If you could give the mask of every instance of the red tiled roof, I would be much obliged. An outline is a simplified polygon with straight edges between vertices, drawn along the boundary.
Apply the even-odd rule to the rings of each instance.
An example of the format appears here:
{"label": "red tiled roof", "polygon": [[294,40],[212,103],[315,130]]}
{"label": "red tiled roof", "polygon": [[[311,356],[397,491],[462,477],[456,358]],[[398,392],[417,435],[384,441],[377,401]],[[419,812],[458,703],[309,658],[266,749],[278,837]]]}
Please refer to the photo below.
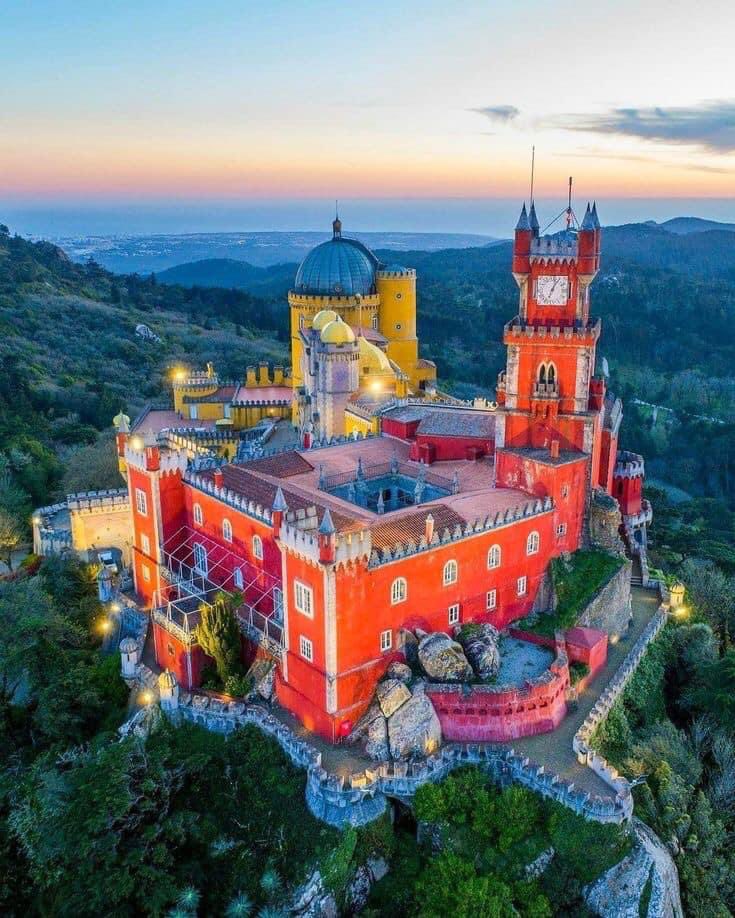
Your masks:
{"label": "red tiled roof", "polygon": [[456,525],[465,526],[465,520],[449,507],[442,504],[432,504],[417,512],[395,517],[394,519],[386,518],[385,522],[372,529],[372,546],[379,549],[395,546],[397,542],[405,542],[412,540],[417,543],[425,533],[425,519],[430,512],[433,517],[435,532],[440,535],[445,528],[453,529]]}
{"label": "red tiled roof", "polygon": [[286,478],[312,471],[314,466],[298,453],[294,451],[290,451],[271,456],[252,460],[242,464],[240,468],[248,469],[278,478]]}

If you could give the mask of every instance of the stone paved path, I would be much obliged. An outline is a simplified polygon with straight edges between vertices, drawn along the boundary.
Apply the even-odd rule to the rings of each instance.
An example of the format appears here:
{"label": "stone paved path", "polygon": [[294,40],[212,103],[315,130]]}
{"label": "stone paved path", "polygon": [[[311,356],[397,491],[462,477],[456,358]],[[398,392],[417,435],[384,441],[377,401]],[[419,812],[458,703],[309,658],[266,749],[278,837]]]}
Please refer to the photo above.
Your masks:
{"label": "stone paved path", "polygon": [[516,740],[509,744],[518,752],[525,754],[538,764],[543,764],[565,779],[573,781],[578,788],[604,796],[611,795],[608,786],[589,768],[578,763],[572,748],[572,738],[594,705],[599,696],[658,609],[660,601],[658,593],[634,586],[631,591],[633,619],[628,632],[617,644],[609,646],[607,664],[580,696],[576,710],[569,713],[557,730],[551,733]]}

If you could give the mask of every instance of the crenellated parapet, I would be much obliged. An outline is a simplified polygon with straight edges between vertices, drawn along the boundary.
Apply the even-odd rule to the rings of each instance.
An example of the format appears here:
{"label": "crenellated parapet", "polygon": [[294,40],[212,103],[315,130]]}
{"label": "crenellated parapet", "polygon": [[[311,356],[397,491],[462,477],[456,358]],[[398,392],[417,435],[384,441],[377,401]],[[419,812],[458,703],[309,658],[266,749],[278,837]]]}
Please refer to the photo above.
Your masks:
{"label": "crenellated parapet", "polygon": [[264,507],[251,499],[248,499],[228,488],[219,486],[215,483],[211,477],[203,475],[192,469],[188,469],[183,477],[184,482],[200,491],[213,497],[258,521],[271,525],[272,515],[270,509]]}
{"label": "crenellated parapet", "polygon": [[[90,513],[101,512],[107,512],[111,509],[118,509],[122,510],[129,507],[129,495],[126,488],[79,492],[67,495],[66,500],[66,507],[69,511]],[[46,507],[37,512],[42,516]]]}
{"label": "crenellated parapet", "polygon": [[451,530],[445,527],[441,533],[436,531],[429,541],[423,535],[418,542],[411,540],[405,543],[399,542],[392,548],[386,547],[379,551],[375,548],[371,553],[368,567],[373,568],[400,560],[406,557],[465,539],[515,523],[521,520],[535,517],[553,511],[554,506],[550,497],[542,498],[480,518],[463,526],[458,524]]}
{"label": "crenellated parapet", "polygon": [[524,340],[533,339],[540,341],[552,341],[557,342],[568,341],[577,344],[595,344],[601,335],[601,319],[590,319],[589,324],[577,326],[550,326],[527,324],[517,317],[504,325],[504,344],[514,344]]}
{"label": "crenellated parapet", "polygon": [[614,478],[645,478],[645,464],[642,456],[630,451],[620,451],[617,456],[614,472]]}

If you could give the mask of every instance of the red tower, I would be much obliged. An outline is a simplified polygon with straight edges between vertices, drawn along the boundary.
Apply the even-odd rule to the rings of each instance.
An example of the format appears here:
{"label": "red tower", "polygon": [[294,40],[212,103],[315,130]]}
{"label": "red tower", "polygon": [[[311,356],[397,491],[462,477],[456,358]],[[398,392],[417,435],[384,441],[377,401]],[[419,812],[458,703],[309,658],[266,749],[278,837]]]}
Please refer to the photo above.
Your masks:
{"label": "red tower", "polygon": [[604,380],[594,378],[596,344],[600,334],[600,322],[589,316],[589,288],[600,267],[600,226],[595,207],[588,207],[579,229],[569,227],[552,235],[541,236],[533,202],[528,214],[524,204],[515,232],[513,256],[513,275],[519,287],[519,314],[504,328],[504,342],[507,347],[507,368],[498,381],[498,401],[501,407],[496,428],[496,447],[549,448],[580,451],[592,455],[593,482],[604,484],[600,479],[601,422],[605,398]]}

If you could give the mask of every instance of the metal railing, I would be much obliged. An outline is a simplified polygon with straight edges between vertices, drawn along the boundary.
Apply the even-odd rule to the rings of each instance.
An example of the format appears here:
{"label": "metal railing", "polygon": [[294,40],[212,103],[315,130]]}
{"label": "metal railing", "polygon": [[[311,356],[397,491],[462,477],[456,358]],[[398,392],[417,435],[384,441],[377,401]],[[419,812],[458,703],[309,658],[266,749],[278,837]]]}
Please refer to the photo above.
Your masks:
{"label": "metal railing", "polygon": [[454,483],[452,479],[427,470],[425,465],[418,463],[390,461],[359,466],[353,471],[321,475],[319,482],[319,489],[328,491],[347,484],[361,480],[372,480],[386,476],[399,475],[415,480],[422,478],[426,484],[444,489],[451,493]]}

